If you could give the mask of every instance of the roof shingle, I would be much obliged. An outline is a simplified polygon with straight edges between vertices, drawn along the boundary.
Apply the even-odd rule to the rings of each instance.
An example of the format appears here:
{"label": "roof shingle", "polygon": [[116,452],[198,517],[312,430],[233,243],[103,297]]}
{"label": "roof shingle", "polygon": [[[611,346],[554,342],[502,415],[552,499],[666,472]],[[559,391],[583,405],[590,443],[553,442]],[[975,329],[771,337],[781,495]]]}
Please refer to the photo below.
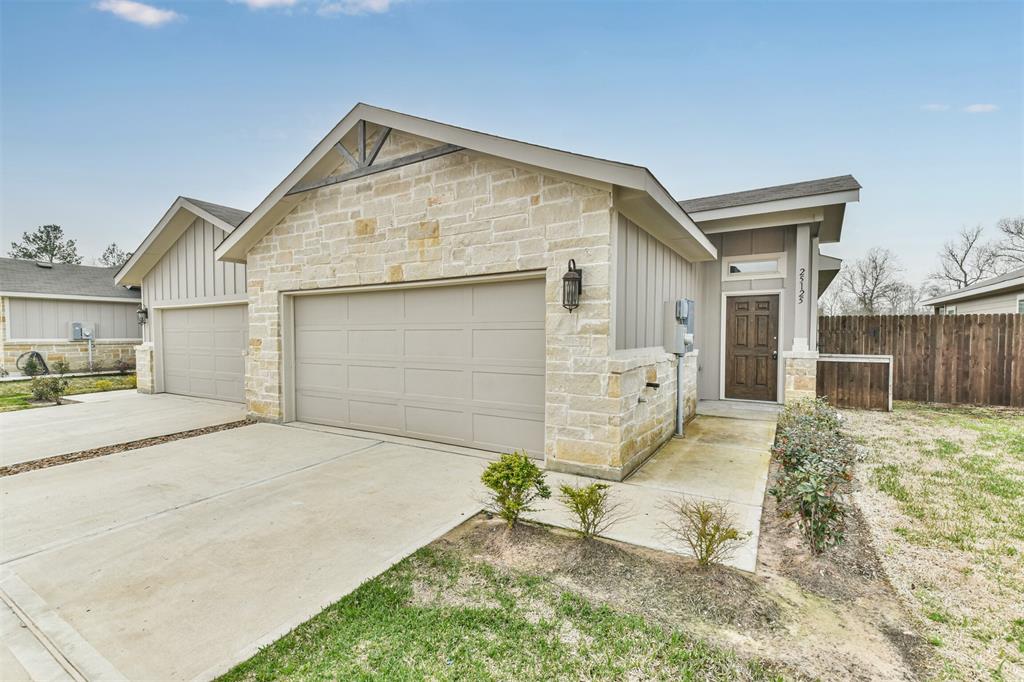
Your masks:
{"label": "roof shingle", "polygon": [[123,298],[127,301],[140,300],[140,292],[136,289],[129,289],[114,285],[113,277],[119,268],[86,266],[56,263],[48,267],[40,266],[36,261],[10,258],[0,258],[0,293],[52,294],[56,297],[63,295],[93,297],[104,297]]}
{"label": "roof shingle", "polygon": [[786,199],[862,189],[859,183],[851,174],[769,187],[679,201],[679,205],[688,213],[712,210]]}
{"label": "roof shingle", "polygon": [[234,227],[238,227],[251,212],[247,211],[196,199],[188,197],[183,198]]}

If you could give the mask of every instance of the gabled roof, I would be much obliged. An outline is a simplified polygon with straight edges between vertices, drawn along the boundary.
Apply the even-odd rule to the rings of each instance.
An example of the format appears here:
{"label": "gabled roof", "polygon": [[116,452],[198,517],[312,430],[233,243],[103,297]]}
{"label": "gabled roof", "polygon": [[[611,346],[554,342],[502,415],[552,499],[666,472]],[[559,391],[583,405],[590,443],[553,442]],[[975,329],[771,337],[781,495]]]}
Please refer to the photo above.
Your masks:
{"label": "gabled roof", "polygon": [[21,293],[29,297],[56,298],[88,298],[124,300],[130,302],[140,299],[140,292],[115,285],[113,278],[117,268],[53,263],[39,263],[35,261],[0,257],[0,294],[17,297]]}
{"label": "gabled roof", "polygon": [[197,217],[212,223],[220,229],[229,234],[249,215],[247,211],[209,202],[179,196],[135,251],[132,256],[116,274],[114,281],[122,285],[141,286],[143,278],[185,231]]}
{"label": "gabled roof", "polygon": [[703,197],[680,201],[680,206],[689,213],[741,206],[771,201],[821,195],[838,192],[857,191],[863,187],[851,174],[833,177],[773,186],[725,194]]}
{"label": "gabled roof", "polygon": [[361,121],[378,125],[508,160],[608,185],[617,189],[616,198],[622,212],[686,257],[696,261],[714,259],[717,254],[714,246],[647,168],[558,150],[475,131],[359,103],[330,131],[299,164],[216,249],[217,259],[238,262],[244,261],[247,251],[302,198],[286,194],[300,182],[324,178],[337,164],[331,149]]}
{"label": "gabled roof", "polygon": [[922,301],[922,305],[936,305],[974,298],[990,294],[997,293],[1018,287],[1024,288],[1024,268],[1020,268],[989,279],[983,280],[955,291]]}

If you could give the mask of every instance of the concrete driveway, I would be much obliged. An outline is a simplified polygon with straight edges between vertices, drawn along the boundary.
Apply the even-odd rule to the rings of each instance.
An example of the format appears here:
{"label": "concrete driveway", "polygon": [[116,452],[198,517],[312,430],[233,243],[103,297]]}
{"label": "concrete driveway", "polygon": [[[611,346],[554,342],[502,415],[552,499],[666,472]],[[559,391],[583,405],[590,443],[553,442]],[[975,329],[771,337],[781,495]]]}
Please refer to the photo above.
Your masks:
{"label": "concrete driveway", "polygon": [[258,424],[133,451],[0,478],[0,582],[3,679],[81,677],[88,679],[209,679],[266,645],[404,556],[451,529],[479,509],[479,478],[485,459],[376,440],[266,424]]}
{"label": "concrete driveway", "polygon": [[112,391],[103,393],[69,396],[68,400],[81,401],[64,405],[0,413],[0,466],[4,466],[59,455],[236,421],[245,417],[245,406],[241,404],[166,394],[145,395],[134,391]]}

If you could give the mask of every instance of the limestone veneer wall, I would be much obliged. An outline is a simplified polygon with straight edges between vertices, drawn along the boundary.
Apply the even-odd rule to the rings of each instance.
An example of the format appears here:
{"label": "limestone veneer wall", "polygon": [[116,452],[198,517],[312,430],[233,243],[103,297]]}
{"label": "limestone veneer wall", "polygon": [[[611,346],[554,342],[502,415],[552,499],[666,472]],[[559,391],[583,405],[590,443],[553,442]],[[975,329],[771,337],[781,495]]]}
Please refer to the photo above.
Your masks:
{"label": "limestone veneer wall", "polygon": [[[289,291],[533,271],[545,273],[546,335],[545,449],[548,466],[580,466],[601,476],[620,477],[624,463],[635,459],[661,437],[664,427],[650,417],[653,409],[663,411],[674,380],[670,356],[634,366],[613,352],[611,291],[613,230],[618,221],[610,187],[583,183],[474,152],[463,151],[309,192],[295,208],[251,249],[246,262],[250,328],[246,396],[251,416],[275,421],[284,419],[282,396],[282,294]],[[580,307],[571,313],[561,307],[561,278],[571,257],[583,270],[584,286]],[[437,146],[435,142],[393,130],[378,159],[384,160]],[[650,372],[664,383],[654,400],[640,405],[638,376]]]}

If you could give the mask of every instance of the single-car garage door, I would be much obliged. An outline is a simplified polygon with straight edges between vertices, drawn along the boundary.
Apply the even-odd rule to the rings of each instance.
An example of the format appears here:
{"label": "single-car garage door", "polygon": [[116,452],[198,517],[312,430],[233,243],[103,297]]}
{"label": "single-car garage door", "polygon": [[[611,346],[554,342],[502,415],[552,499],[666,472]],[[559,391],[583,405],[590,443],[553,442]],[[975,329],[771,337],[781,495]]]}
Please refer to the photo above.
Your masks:
{"label": "single-car garage door", "polygon": [[294,299],[295,399],[297,420],[380,432],[498,451],[524,450],[539,458],[544,452],[544,280],[526,280],[299,296]]}
{"label": "single-car garage door", "polygon": [[244,304],[167,309],[161,311],[163,391],[171,393],[240,402],[244,401],[245,352],[247,343],[247,308]]}

